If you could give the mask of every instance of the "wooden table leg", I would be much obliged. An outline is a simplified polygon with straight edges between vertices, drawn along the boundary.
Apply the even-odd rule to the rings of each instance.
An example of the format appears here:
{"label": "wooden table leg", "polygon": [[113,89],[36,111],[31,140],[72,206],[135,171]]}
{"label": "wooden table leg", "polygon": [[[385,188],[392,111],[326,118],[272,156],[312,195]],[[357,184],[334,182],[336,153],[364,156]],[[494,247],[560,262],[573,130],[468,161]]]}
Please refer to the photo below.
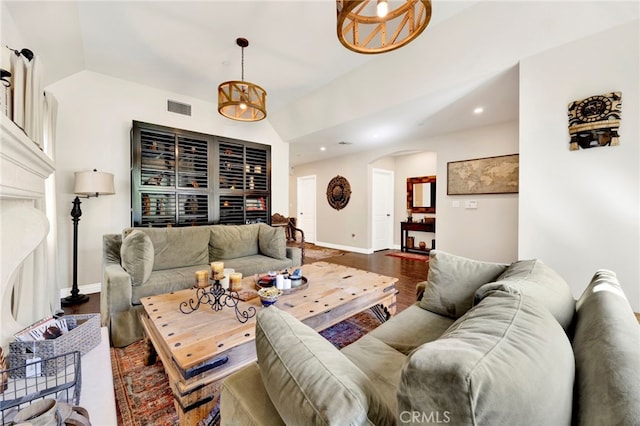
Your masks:
{"label": "wooden table leg", "polygon": [[143,336],[145,345],[144,346],[144,365],[149,366],[155,364],[157,357],[157,353],[155,348],[149,337],[147,335],[144,331]]}

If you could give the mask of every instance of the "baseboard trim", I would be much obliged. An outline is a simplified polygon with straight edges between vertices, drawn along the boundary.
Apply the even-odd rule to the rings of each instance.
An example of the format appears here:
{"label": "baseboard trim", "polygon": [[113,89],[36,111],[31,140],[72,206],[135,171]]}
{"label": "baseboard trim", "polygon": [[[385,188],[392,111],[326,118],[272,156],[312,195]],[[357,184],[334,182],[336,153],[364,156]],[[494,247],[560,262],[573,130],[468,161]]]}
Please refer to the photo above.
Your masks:
{"label": "baseboard trim", "polygon": [[356,247],[341,245],[323,242],[317,241],[314,244],[318,246],[335,249],[354,252],[364,254],[373,254],[373,249],[367,249]]}
{"label": "baseboard trim", "polygon": [[[371,248],[366,249],[362,248],[349,246],[317,241],[314,244],[318,246],[335,249],[353,252],[363,254],[373,254],[375,251]],[[395,245],[394,243],[392,249],[400,250],[400,245]]]}
{"label": "baseboard trim", "polygon": [[[90,284],[79,286],[78,287],[80,294],[86,294],[99,293],[101,290],[101,283],[93,283],[95,284]],[[71,295],[71,287],[67,288],[60,289],[60,298],[64,298]]]}

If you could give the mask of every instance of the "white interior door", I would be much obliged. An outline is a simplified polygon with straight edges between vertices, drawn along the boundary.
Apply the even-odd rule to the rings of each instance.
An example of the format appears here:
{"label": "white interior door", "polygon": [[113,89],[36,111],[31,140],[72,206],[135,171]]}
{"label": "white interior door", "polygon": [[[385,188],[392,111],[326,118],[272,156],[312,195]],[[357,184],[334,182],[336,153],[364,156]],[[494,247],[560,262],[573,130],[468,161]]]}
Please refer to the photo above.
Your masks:
{"label": "white interior door", "polygon": [[299,177],[297,180],[297,227],[301,229],[304,233],[306,242],[315,243],[316,239],[316,176],[314,175],[309,176]]}
{"label": "white interior door", "polygon": [[394,179],[394,172],[381,169],[372,169],[372,218],[372,238],[374,251],[386,249],[393,247],[393,219],[394,197],[394,189],[393,185]]}

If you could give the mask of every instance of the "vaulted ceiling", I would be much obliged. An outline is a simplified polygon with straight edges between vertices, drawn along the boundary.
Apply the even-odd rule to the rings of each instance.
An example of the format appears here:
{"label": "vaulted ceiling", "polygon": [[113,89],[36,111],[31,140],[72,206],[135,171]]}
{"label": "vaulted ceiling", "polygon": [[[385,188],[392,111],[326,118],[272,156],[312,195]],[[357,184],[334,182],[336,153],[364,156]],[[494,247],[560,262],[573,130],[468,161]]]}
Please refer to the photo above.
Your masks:
{"label": "vaulted ceiling", "polygon": [[[431,24],[419,38],[402,49],[382,55],[360,55],[347,50],[337,41],[335,4],[334,0],[187,1],[4,1],[2,27],[15,25],[25,40],[15,41],[2,37],[2,44],[23,43],[39,54],[46,68],[45,84],[52,84],[84,69],[158,88],[185,96],[216,102],[219,82],[240,78],[240,49],[235,43],[236,37],[247,37],[251,45],[245,49],[245,78],[267,89],[268,120],[285,142],[291,143],[290,160],[292,165],[438,134],[518,119],[518,59],[637,17],[636,2],[599,2],[609,4],[593,6],[593,2],[456,1],[434,0]],[[485,107],[482,116],[471,113],[476,106]],[[331,148],[322,153],[317,150],[321,145]]]}

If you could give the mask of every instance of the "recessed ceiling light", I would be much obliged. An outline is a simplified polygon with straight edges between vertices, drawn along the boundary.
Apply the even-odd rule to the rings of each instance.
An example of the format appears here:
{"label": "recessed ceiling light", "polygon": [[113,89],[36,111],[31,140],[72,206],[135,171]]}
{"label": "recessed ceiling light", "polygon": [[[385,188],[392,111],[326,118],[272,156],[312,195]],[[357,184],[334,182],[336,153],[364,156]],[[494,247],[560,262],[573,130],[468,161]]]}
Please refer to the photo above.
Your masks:
{"label": "recessed ceiling light", "polygon": [[482,107],[478,107],[473,110],[474,114],[479,114],[483,113],[484,109]]}
{"label": "recessed ceiling light", "polygon": [[325,151],[326,149],[327,148],[323,146],[321,147],[320,148],[321,151]]}

